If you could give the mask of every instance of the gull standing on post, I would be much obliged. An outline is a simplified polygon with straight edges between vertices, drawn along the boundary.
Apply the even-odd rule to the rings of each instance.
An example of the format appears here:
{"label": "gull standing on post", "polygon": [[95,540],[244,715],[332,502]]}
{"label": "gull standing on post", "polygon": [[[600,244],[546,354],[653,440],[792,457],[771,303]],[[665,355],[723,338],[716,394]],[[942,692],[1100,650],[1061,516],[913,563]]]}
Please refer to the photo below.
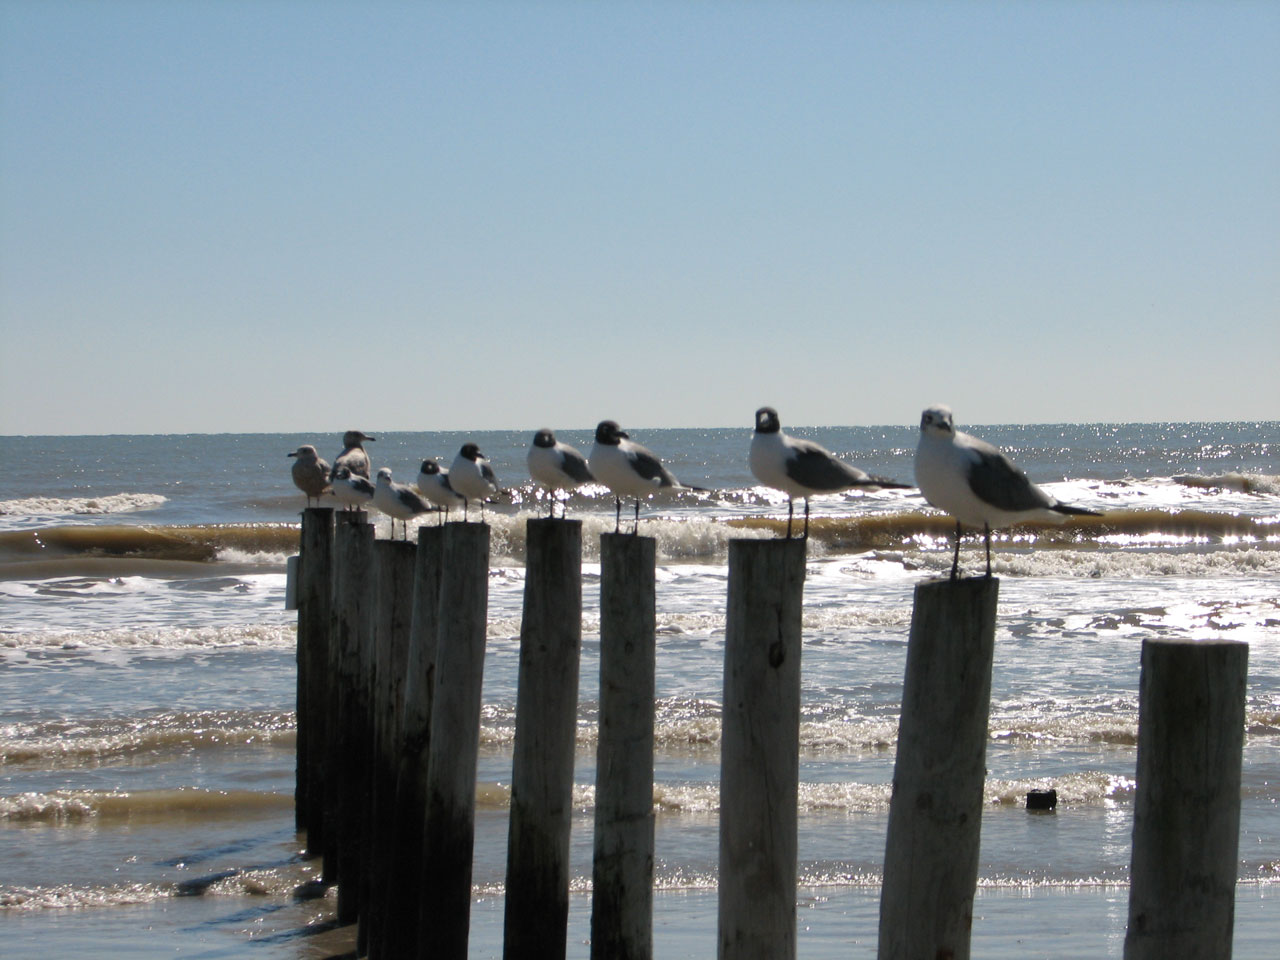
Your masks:
{"label": "gull standing on post", "polygon": [[750,446],[749,463],[752,474],[764,485],[780,490],[788,495],[788,515],[787,538],[791,537],[794,503],[796,497],[804,498],[805,512],[803,537],[807,538],[809,527],[809,497],[816,494],[835,493],[856,488],[871,492],[881,489],[910,489],[910,485],[871,475],[839,459],[815,442],[792,437],[782,431],[777,411],[769,406],[756,410],[755,429]]}
{"label": "gull standing on post", "polygon": [[329,464],[319,457],[315,447],[311,445],[304,445],[286,456],[296,458],[290,472],[294,483],[305,494],[308,507],[313,499],[318,503],[321,496],[328,488]]}
{"label": "gull standing on post", "polygon": [[373,499],[374,506],[390,518],[392,539],[394,538],[394,523],[397,518],[402,521],[405,539],[407,540],[407,521],[412,518],[435,508],[412,487],[392,481],[392,471],[385,467],[378,470]]}
{"label": "gull standing on post", "polygon": [[455,458],[449,470],[449,482],[454,491],[464,497],[464,522],[466,518],[470,500],[474,499],[479,500],[481,507],[481,519],[483,523],[485,498],[498,492],[499,484],[489,462],[479,450],[474,442],[464,444]]}
{"label": "gull standing on post", "polygon": [[638,532],[638,516],[640,501],[660,489],[689,490],[701,491],[701,488],[683,486],[650,450],[630,440],[615,421],[605,420],[598,424],[593,447],[589,459],[590,468],[596,479],[610,489],[614,495],[616,504],[615,533],[619,531],[622,497],[635,497],[635,526],[632,533]]}
{"label": "gull standing on post", "polygon": [[575,448],[557,440],[552,430],[544,427],[536,433],[527,456],[528,468],[531,478],[550,492],[550,517],[554,516],[555,493],[560,490],[571,491],[583,484],[591,482],[595,479],[584,456]]}
{"label": "gull standing on post", "polygon": [[376,441],[375,437],[369,436],[358,430],[349,430],[344,434],[343,441],[344,448],[335,460],[331,474],[331,479],[337,475],[337,471],[342,467],[347,467],[352,475],[370,478],[370,460],[362,445],[364,441]]}
{"label": "gull standing on post", "polygon": [[353,475],[348,467],[342,466],[337,470],[332,482],[333,493],[338,500],[343,503],[346,510],[359,510],[373,499],[375,492],[375,485],[365,477],[358,475]]}
{"label": "gull standing on post", "polygon": [[926,501],[956,518],[956,542],[950,579],[957,579],[961,525],[983,528],[986,547],[986,577],[991,577],[990,555],[991,529],[1031,520],[1062,522],[1069,515],[1102,516],[1099,511],[1063,504],[1035,484],[995,446],[954,428],[951,408],[938,404],[924,410],[921,419],[921,432],[915,458],[915,475],[918,486]]}
{"label": "gull standing on post", "polygon": [[447,470],[443,470],[435,460],[423,460],[417,480],[418,490],[431,502],[444,509],[446,520],[451,507],[465,506],[465,499],[454,490],[450,483]]}

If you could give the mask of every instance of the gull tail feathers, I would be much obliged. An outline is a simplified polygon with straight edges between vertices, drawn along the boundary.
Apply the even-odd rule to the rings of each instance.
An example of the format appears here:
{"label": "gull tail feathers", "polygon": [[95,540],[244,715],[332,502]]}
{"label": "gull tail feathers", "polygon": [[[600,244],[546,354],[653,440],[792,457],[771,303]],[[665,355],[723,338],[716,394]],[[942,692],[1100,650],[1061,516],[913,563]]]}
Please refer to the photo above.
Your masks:
{"label": "gull tail feathers", "polygon": [[1079,507],[1061,503],[1056,503],[1050,509],[1055,512],[1067,515],[1100,516],[1104,515],[1102,511],[1095,510],[1088,508]]}
{"label": "gull tail feathers", "polygon": [[859,484],[859,486],[872,486],[884,489],[900,489],[907,490],[916,488],[913,484],[902,483],[886,478],[875,476],[871,476],[865,481]]}

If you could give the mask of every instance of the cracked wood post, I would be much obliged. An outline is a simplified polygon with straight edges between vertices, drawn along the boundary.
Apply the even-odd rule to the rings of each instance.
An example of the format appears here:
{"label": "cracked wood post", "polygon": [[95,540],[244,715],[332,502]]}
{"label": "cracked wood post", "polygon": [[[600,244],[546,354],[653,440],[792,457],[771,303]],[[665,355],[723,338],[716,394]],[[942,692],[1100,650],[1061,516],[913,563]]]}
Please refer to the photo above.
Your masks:
{"label": "cracked wood post", "polygon": [[333,832],[337,841],[338,920],[343,923],[356,922],[361,905],[361,884],[366,853],[362,840],[362,825],[365,817],[367,772],[365,671],[364,659],[371,645],[374,530],[363,511],[341,511],[338,516],[335,533],[334,592],[332,654],[335,659],[337,690],[331,770],[332,781],[337,785],[337,793],[331,805]]}
{"label": "cracked wood post", "polygon": [[418,544],[413,584],[413,601],[397,774],[393,832],[398,846],[391,864],[391,888],[402,905],[388,916],[387,945],[388,956],[404,958],[429,958],[431,945],[430,931],[420,924],[424,869],[424,838],[431,709],[434,691],[440,590],[442,526],[423,526],[418,529]]}
{"label": "cracked wood post", "polygon": [[654,844],[653,784],[656,611],[655,606],[655,539],[617,533],[601,535],[599,730],[597,747],[591,928],[591,957],[595,960],[648,960],[652,955]]}
{"label": "cracked wood post", "polygon": [[488,590],[489,526],[482,523],[448,523],[444,528],[442,551],[435,694],[432,705],[425,839],[425,884],[422,896],[423,926],[432,932],[431,956],[440,960],[466,960],[470,918],[477,768]]}
{"label": "cracked wood post", "polygon": [[390,885],[392,865],[402,850],[390,827],[393,822],[405,673],[407,666],[417,545],[409,541],[383,540],[375,542],[376,604],[374,615],[374,657],[371,691],[372,740],[371,745],[372,768],[368,784],[371,810],[366,822],[370,855],[366,881],[369,890],[368,909],[362,911],[361,924],[370,957],[376,960],[394,955],[387,948],[387,928],[392,913],[401,910],[404,903]]}
{"label": "cracked wood post", "polygon": [[1180,960],[1226,960],[1231,957],[1237,872],[1248,644],[1223,640],[1146,640],[1142,644],[1137,765],[1128,925],[1124,948],[1124,960],[1151,960],[1176,957]]}
{"label": "cracked wood post", "polygon": [[979,854],[995,624],[999,581],[994,578],[970,578],[959,580],[930,580],[916,585],[907,657],[885,853],[879,928],[878,960],[918,960],[923,957],[968,960]]}
{"label": "cracked wood post", "polygon": [[569,855],[581,637],[582,580],[581,573],[581,520],[531,519],[526,524],[526,559],[508,843],[503,956],[507,960],[563,960],[566,952],[569,887]]}
{"label": "cracked wood post", "polygon": [[328,867],[324,872],[331,874],[333,867],[332,845],[325,835],[326,784],[325,759],[328,749],[328,720],[331,692],[328,665],[332,599],[333,512],[330,508],[306,508],[302,514],[298,587],[296,749],[297,753],[296,806],[296,825],[307,832],[306,845],[309,854],[323,856]]}
{"label": "cracked wood post", "polygon": [[797,817],[799,745],[801,631],[806,542],[802,539],[730,541],[722,722],[720,807],[718,957],[722,960],[788,960],[796,955]]}

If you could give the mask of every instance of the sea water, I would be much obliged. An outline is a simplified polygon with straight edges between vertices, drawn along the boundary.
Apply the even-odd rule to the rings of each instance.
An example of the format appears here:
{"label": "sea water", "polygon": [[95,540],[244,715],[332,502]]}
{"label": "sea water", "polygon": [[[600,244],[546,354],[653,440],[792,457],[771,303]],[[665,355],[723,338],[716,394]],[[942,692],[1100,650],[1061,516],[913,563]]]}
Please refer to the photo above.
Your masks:
{"label": "sea water", "polygon": [[[285,558],[296,551],[302,495],[290,484],[288,451],[312,442],[331,460],[340,445],[334,435],[5,437],[0,506],[0,956],[326,957],[350,950],[349,930],[332,928],[333,902],[293,827],[295,616],[284,608]],[[992,567],[1001,580],[973,955],[1002,958],[1120,956],[1126,922],[1140,643],[1146,637],[1231,638],[1250,644],[1235,956],[1271,957],[1280,926],[1280,674],[1280,423],[1016,425],[976,428],[1061,499],[1106,511],[1105,518],[999,532]],[[798,943],[801,958],[872,957],[912,587],[950,568],[949,524],[910,490],[814,497],[805,588],[800,769]],[[658,539],[655,955],[667,958],[715,955],[719,722],[729,539],[777,536],[786,526],[787,498],[755,485],[745,465],[749,429],[632,430],[687,483],[708,489],[644,503],[639,530]],[[468,438],[491,457],[505,492],[485,509],[493,542],[476,826],[471,955],[500,957],[523,570],[524,522],[549,506],[523,469],[530,432],[376,434],[371,459],[411,483],[424,457],[447,463]],[[587,487],[567,500],[569,515],[584,520],[584,607],[568,955],[588,956],[599,613],[598,534],[615,529],[616,505],[604,489]],[[873,473],[911,482],[912,428],[795,429]],[[1055,813],[1027,812],[1025,792],[1050,786],[1059,792]],[[979,541],[968,541],[961,558],[968,573],[984,569]],[[591,434],[565,430],[560,437],[588,451]]]}

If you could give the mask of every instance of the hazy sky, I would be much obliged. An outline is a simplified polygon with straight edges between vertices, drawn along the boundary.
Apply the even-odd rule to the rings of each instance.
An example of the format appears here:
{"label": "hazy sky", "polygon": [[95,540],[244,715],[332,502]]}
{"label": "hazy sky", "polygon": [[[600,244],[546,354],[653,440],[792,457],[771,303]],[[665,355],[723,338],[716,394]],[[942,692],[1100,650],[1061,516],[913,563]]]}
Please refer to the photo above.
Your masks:
{"label": "hazy sky", "polygon": [[607,416],[631,426],[751,425],[756,406],[778,406],[785,425],[914,423],[928,402],[951,402],[958,423],[1280,418],[1280,2],[1174,2],[263,2],[0,1],[0,434],[478,429],[589,426]]}

